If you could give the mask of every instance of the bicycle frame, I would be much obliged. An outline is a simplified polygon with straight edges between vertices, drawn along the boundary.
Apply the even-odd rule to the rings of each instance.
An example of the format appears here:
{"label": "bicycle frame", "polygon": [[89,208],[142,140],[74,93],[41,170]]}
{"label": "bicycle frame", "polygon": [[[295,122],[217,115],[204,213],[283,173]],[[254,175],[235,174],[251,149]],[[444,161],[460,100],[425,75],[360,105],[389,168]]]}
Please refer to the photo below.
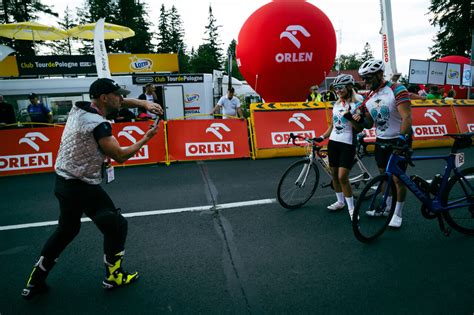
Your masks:
{"label": "bicycle frame", "polygon": [[[459,208],[467,205],[467,203],[459,203],[459,201],[452,202],[452,204],[445,207],[441,204],[441,193],[446,187],[452,171],[458,176],[463,177],[459,170],[455,165],[456,154],[452,153],[444,156],[415,156],[411,158],[412,161],[423,160],[438,160],[443,159],[446,163],[445,169],[440,186],[434,198],[430,199],[429,192],[422,191],[406,174],[398,165],[399,162],[407,162],[406,158],[397,154],[392,154],[387,165],[386,172],[389,176],[389,184],[393,179],[391,175],[395,176],[426,206],[428,210],[435,213],[438,212],[448,211],[452,209]],[[473,190],[473,187],[469,188]]]}

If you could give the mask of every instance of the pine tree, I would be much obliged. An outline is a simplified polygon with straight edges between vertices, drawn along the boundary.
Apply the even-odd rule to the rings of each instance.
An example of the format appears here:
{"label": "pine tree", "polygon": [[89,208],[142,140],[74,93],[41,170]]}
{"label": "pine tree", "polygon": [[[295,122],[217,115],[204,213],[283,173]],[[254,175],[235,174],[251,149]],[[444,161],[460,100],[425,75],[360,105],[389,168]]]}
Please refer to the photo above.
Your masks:
{"label": "pine tree", "polygon": [[361,63],[362,63],[370,59],[373,59],[374,57],[373,52],[369,43],[367,41],[366,44],[364,46],[362,54],[361,53],[360,59]]}
{"label": "pine tree", "polygon": [[[60,41],[53,41],[49,46],[52,50],[53,54],[58,55],[72,55],[73,49],[72,50],[73,44],[73,38],[68,38]],[[67,5],[65,11],[64,9],[63,18],[57,24],[64,30],[66,30],[77,26],[77,18],[75,18],[73,14]]]}
{"label": "pine tree", "polygon": [[169,34],[169,46],[171,50],[170,52],[176,53],[178,54],[179,72],[184,73],[188,73],[190,69],[189,61],[190,63],[190,57],[186,51],[186,46],[184,42],[184,32],[183,23],[179,14],[175,6],[173,5],[168,14],[169,14],[170,31]]}
{"label": "pine tree", "polygon": [[215,64],[215,69],[221,69],[220,65],[223,59],[222,52],[221,43],[219,39],[218,32],[222,25],[217,25],[217,21],[213,14],[212,8],[210,4],[209,9],[209,16],[208,18],[209,22],[206,28],[205,34],[207,34],[207,38],[204,38],[205,43],[208,45],[212,52],[213,61]]}
{"label": "pine tree", "polygon": [[430,21],[433,26],[439,26],[440,30],[437,34],[435,44],[429,48],[433,59],[438,59],[444,56],[453,55],[469,56],[472,34],[474,25],[471,16],[471,1],[467,0],[431,0],[431,4],[429,10],[434,16]]}
{"label": "pine tree", "polygon": [[[58,17],[58,15],[50,6],[42,4],[40,0],[24,0],[20,1],[12,0],[3,0],[0,5],[1,9],[0,12],[0,23],[12,23],[19,22],[34,21],[38,19],[41,12],[47,15]],[[16,50],[16,54],[22,56],[31,56],[35,54],[35,50],[34,46],[39,45],[37,42],[22,40],[16,40],[0,37],[0,44],[9,46]]]}
{"label": "pine tree", "polygon": [[170,31],[170,27],[169,14],[165,8],[164,4],[162,4],[160,10],[160,15],[158,23],[158,32],[157,37],[159,42],[157,52],[160,53],[170,53],[172,50],[170,42],[170,38],[171,36]]}
{"label": "pine tree", "polygon": [[[243,76],[241,74],[237,64],[235,52],[236,50],[237,41],[234,38],[229,45],[227,51],[227,56],[231,55],[232,59],[232,72],[231,76],[239,80],[244,80]],[[224,68],[227,68],[228,60],[227,60]]]}

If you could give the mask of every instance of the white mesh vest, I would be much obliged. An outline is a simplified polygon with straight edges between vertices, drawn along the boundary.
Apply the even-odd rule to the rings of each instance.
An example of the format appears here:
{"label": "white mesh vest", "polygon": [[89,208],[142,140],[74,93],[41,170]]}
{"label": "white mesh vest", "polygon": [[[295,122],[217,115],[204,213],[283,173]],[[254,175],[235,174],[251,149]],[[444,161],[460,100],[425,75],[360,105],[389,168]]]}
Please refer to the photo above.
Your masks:
{"label": "white mesh vest", "polygon": [[68,119],[62,137],[57,159],[55,165],[56,173],[60,176],[67,179],[78,179],[89,184],[100,184],[102,180],[102,168],[105,157],[93,135],[93,130],[100,124],[108,121],[100,115],[95,113],[88,112],[74,105],[68,117]]}

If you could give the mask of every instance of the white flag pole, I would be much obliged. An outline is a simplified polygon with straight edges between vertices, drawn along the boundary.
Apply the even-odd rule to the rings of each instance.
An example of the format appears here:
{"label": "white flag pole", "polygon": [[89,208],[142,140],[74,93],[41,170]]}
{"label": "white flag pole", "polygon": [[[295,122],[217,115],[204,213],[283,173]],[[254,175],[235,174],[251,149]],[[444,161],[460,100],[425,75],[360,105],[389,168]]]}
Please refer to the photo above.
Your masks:
{"label": "white flag pole", "polygon": [[104,23],[105,21],[103,17],[97,21],[94,31],[94,52],[97,72],[98,78],[111,78],[111,75],[109,66],[107,53],[105,44],[104,33]]}

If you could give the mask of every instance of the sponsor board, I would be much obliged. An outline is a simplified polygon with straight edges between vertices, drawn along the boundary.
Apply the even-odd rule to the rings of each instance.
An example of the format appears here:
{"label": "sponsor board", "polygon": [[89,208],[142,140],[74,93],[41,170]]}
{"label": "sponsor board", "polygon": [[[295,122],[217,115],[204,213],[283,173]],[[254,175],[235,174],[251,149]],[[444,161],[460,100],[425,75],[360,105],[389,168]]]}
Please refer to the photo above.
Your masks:
{"label": "sponsor board", "polygon": [[204,156],[227,155],[234,155],[234,143],[230,141],[225,142],[206,142],[186,143],[185,148],[186,156],[190,157],[197,156]]}
{"label": "sponsor board", "polygon": [[415,137],[438,137],[448,133],[446,125],[413,125],[412,127],[414,134]]}
{"label": "sponsor board", "polygon": [[457,105],[453,106],[457,122],[458,122],[459,130],[461,133],[468,132],[474,132],[474,106],[462,105]]}
{"label": "sponsor board", "polygon": [[442,137],[447,133],[456,133],[457,129],[456,122],[450,107],[449,106],[437,107],[436,108],[423,106],[412,106],[412,127],[414,140],[420,139],[418,140],[434,139]]}

